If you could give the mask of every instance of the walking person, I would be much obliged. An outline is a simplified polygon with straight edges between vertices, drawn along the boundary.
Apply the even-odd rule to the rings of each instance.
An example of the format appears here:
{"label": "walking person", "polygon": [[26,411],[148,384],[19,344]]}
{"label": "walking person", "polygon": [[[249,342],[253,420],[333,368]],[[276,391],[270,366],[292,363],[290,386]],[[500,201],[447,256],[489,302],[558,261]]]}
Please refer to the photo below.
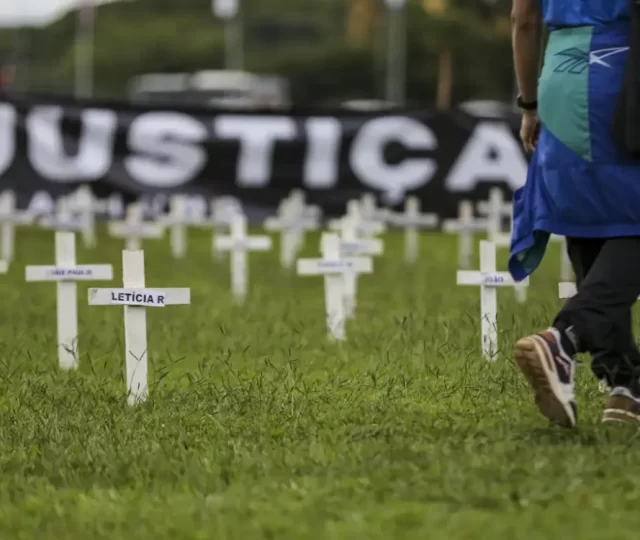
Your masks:
{"label": "walking person", "polygon": [[[639,0],[513,0],[512,39],[515,69],[519,88],[518,105],[522,111],[521,138],[526,151],[533,153],[524,187],[514,193],[514,216],[509,269],[515,280],[522,280],[539,266],[551,234],[566,236],[569,256],[576,276],[577,294],[566,302],[547,330],[519,340],[515,346],[515,361],[531,386],[538,409],[549,421],[567,427],[575,427],[578,419],[574,393],[575,355],[584,352],[591,353],[593,374],[611,388],[601,419],[606,422],[640,422],[640,355],[632,333],[631,310],[640,293],[640,160],[614,142],[614,121],[628,62],[640,57],[629,37],[640,29]],[[548,41],[544,52],[540,43],[543,24],[548,28]],[[625,99],[640,106],[640,93],[626,94]]]}

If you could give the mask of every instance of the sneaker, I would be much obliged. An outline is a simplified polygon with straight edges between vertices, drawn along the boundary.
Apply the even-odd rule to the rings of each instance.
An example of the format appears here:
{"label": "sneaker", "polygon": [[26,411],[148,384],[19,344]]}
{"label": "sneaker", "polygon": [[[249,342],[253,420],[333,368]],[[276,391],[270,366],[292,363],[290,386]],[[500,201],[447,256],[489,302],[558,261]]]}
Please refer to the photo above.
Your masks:
{"label": "sneaker", "polygon": [[636,396],[629,388],[620,386],[612,389],[607,400],[604,411],[602,421],[609,423],[617,422],[618,423],[636,423],[640,421],[640,397]]}
{"label": "sneaker", "polygon": [[554,327],[535,335],[524,338],[518,341],[515,346],[515,360],[518,366],[529,382],[533,390],[536,404],[541,413],[553,423],[569,428],[575,427],[577,423],[577,411],[574,392],[574,375],[576,363],[574,358],[567,354],[562,345],[560,332]]}

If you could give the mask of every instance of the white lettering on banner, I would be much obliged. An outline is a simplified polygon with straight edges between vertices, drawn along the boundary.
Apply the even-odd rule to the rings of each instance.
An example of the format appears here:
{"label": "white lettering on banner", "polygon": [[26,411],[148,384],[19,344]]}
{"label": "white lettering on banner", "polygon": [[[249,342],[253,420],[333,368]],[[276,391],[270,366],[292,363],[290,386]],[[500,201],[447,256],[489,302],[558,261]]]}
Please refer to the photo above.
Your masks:
{"label": "white lettering on banner", "polygon": [[303,182],[306,187],[314,189],[329,189],[335,186],[338,180],[339,162],[339,154],[341,138],[341,125],[338,118],[309,118],[305,124],[307,139],[307,149],[304,164]]}
{"label": "white lettering on banner", "polygon": [[6,172],[12,164],[13,160],[15,156],[16,144],[14,133],[15,133],[16,121],[17,114],[15,108],[7,104],[0,104],[0,176]]}
{"label": "white lettering on banner", "polygon": [[[300,136],[306,150],[300,173],[304,187],[319,190],[335,188],[341,180],[343,123],[357,121],[335,117],[309,117],[301,120],[289,116],[243,115],[223,114],[214,118],[213,132],[220,140],[237,140],[240,148],[235,166],[236,185],[241,188],[264,188],[272,181],[274,152],[279,141],[294,141]],[[438,170],[438,162],[426,153],[437,149],[439,144],[435,133],[420,120],[407,116],[382,116],[364,120],[354,136],[348,156],[349,164],[354,175],[363,185],[381,192],[386,202],[397,203],[407,192],[429,184]],[[42,178],[58,183],[72,183],[98,180],[107,175],[114,160],[114,141],[117,131],[117,111],[73,108],[67,113],[71,119],[80,123],[78,139],[73,141],[75,148],[67,151],[61,125],[64,113],[62,106],[35,106],[25,116],[28,158],[33,168]],[[187,113],[160,111],[136,115],[128,128],[127,142],[131,153],[123,158],[123,165],[132,180],[146,187],[164,189],[180,187],[196,179],[206,165],[208,155],[204,144],[211,130],[203,121]],[[493,120],[478,123],[448,174],[443,187],[451,193],[469,192],[482,183],[505,182],[513,190],[522,186],[526,178],[527,162],[518,142],[507,123]],[[8,171],[16,156],[16,135],[18,112],[12,104],[0,103],[0,176]],[[39,215],[51,212],[54,204],[49,194],[37,192],[30,202],[29,210]],[[410,151],[420,151],[421,155],[388,162],[384,151],[393,143]],[[149,212],[156,216],[163,212],[167,202],[165,196],[149,198]],[[207,205],[200,199],[193,199],[189,212],[200,216]],[[300,158],[297,144],[295,158]]]}
{"label": "white lettering on banner", "polygon": [[113,111],[98,109],[86,109],[79,114],[78,119],[81,123],[81,132],[78,139],[77,150],[74,156],[65,155],[64,138],[61,128],[61,122],[63,115],[63,108],[58,106],[39,106],[34,108],[27,114],[26,121],[28,136],[27,146],[29,158],[32,166],[39,175],[54,182],[65,183],[74,183],[80,181],[93,181],[105,176],[111,167],[112,161],[114,140],[117,123],[117,114]]}
{"label": "white lettering on banner", "polygon": [[240,149],[237,168],[237,185],[243,187],[259,188],[268,185],[271,178],[272,163],[275,144],[278,140],[292,140],[296,138],[296,124],[292,118],[284,116],[247,116],[219,115],[215,121],[215,132],[218,137],[228,139],[240,139]]}
{"label": "white lettering on banner", "polygon": [[515,190],[523,186],[527,175],[527,162],[523,154],[519,143],[513,135],[511,130],[505,123],[489,122],[484,122],[477,125],[470,138],[448,175],[445,186],[449,190],[455,192],[464,192],[473,190],[480,182],[488,182],[505,181],[511,189]]}
{"label": "white lettering on banner", "polygon": [[351,168],[362,183],[382,191],[389,203],[400,202],[407,191],[426,185],[432,178],[437,169],[435,160],[428,158],[411,158],[397,164],[387,164],[384,159],[384,151],[386,146],[393,142],[397,142],[408,148],[418,150],[435,150],[438,146],[437,139],[432,130],[420,122],[409,117],[395,116],[397,117],[384,117],[372,120],[364,124],[354,139],[350,157]]}
{"label": "white lettering on banner", "polygon": [[207,155],[201,144],[207,137],[207,128],[200,121],[186,114],[170,112],[152,112],[141,115],[132,122],[128,135],[128,147],[138,155],[129,156],[124,161],[124,165],[130,175],[137,181],[146,186],[161,188],[172,188],[184,185],[194,179],[204,166],[207,160]]}
{"label": "white lettering on banner", "polygon": [[148,291],[146,292],[111,292],[111,304],[116,305],[142,306],[147,307],[165,307],[165,294],[162,292],[154,292]]}

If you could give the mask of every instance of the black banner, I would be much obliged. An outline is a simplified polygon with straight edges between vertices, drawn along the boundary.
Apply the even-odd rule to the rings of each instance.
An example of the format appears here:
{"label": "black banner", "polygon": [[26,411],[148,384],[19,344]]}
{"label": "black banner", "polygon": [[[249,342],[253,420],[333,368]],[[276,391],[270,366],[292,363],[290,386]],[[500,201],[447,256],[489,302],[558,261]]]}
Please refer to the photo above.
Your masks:
{"label": "black banner", "polygon": [[382,205],[399,206],[407,194],[419,196],[423,209],[447,217],[456,216],[459,199],[484,200],[490,187],[500,185],[510,192],[525,182],[527,162],[517,139],[517,116],[507,119],[478,118],[461,112],[401,111],[375,114],[345,110],[295,109],[284,111],[229,111],[218,109],[145,107],[122,102],[93,101],[84,102],[63,98],[0,95],[0,189],[15,190],[20,206],[30,206],[32,199],[45,193],[53,197],[71,192],[85,183],[101,198],[118,192],[126,200],[179,193],[210,197],[227,195],[236,197],[248,211],[270,213],[293,188],[304,188],[310,203],[319,204],[329,216],[343,212],[347,201],[375,191]]}

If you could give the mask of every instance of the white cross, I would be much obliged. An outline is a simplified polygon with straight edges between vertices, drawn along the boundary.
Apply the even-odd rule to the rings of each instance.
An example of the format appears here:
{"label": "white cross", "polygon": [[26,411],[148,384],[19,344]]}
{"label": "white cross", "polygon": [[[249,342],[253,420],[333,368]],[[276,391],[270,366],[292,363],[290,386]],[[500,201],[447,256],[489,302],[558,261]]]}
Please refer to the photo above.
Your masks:
{"label": "white cross", "polygon": [[474,216],[473,204],[468,200],[464,200],[459,203],[458,212],[458,218],[444,221],[443,226],[443,230],[448,233],[458,232],[459,265],[460,269],[469,269],[471,266],[471,261],[473,253],[474,237],[476,233],[487,233],[488,223],[486,218],[476,219]]}
{"label": "white cross", "polygon": [[346,214],[342,218],[329,220],[327,225],[330,230],[335,231],[341,230],[342,226],[342,221],[345,219],[353,219],[356,224],[356,233],[360,236],[370,237],[385,232],[386,228],[385,224],[381,222],[369,221],[363,218],[360,206],[360,202],[356,200],[350,200],[347,204]]}
{"label": "white cross", "polygon": [[52,215],[46,216],[40,219],[39,225],[44,228],[56,231],[79,232],[83,231],[86,225],[81,218],[73,214],[72,207],[70,200],[66,197],[59,197],[56,202],[56,212]]}
{"label": "white cross", "polygon": [[361,212],[364,219],[368,221],[375,221],[386,222],[390,216],[389,210],[384,208],[378,208],[375,196],[374,194],[369,192],[364,194],[361,198],[360,205],[361,203]]}
{"label": "white cross", "polygon": [[39,218],[51,215],[55,212],[55,203],[50,193],[43,191],[36,191],[31,197],[26,211],[33,216],[33,221],[35,221]]}
{"label": "white cross", "polygon": [[[320,207],[316,205],[307,205],[304,191],[300,189],[293,189],[288,197],[279,204],[279,212],[286,208],[290,211],[292,216],[297,216],[303,220],[308,220],[312,223],[318,223],[313,229],[318,227],[322,217],[322,211]],[[297,254],[303,248],[306,237],[305,235],[306,229],[299,229],[295,235],[295,250]]]}
{"label": "white cross", "polygon": [[175,220],[171,217],[175,215],[178,221],[189,227],[197,227],[210,224],[207,215],[208,206],[205,198],[197,195],[177,194],[169,197],[169,211],[167,215],[162,218],[166,225],[171,225]]}
{"label": "white cross", "polygon": [[[517,302],[523,304],[525,303],[527,299],[528,291],[527,287],[523,285],[523,282],[519,282],[515,284],[514,289],[515,297]],[[510,247],[511,239],[511,232],[506,234],[499,234],[497,241],[493,243],[498,247]],[[512,230],[513,219],[513,215],[511,215],[511,220],[510,222]]]}
{"label": "white cross", "polygon": [[437,214],[420,214],[420,200],[416,197],[407,197],[405,204],[405,212],[392,214],[390,219],[392,224],[397,227],[402,227],[405,231],[405,262],[411,264],[415,263],[418,257],[419,247],[419,240],[418,229],[432,229],[438,226],[439,220]]}
{"label": "white cross", "polygon": [[[488,240],[494,243],[495,247],[510,247],[511,243],[511,232],[513,228],[513,204],[504,202],[503,191],[499,188],[492,188],[490,192],[488,202],[479,202],[478,205],[479,212],[483,213],[487,219],[487,232]],[[527,298],[527,288],[518,283],[514,288],[516,300],[520,303],[525,303]],[[507,232],[502,232],[502,219],[507,216],[510,218],[510,230]]]}
{"label": "white cross", "polygon": [[121,194],[117,193],[113,193],[104,199],[94,198],[93,201],[93,205],[95,214],[109,218],[109,219],[120,218],[124,216],[124,205]]}
{"label": "white cross", "polygon": [[124,238],[126,250],[131,251],[135,251],[140,250],[142,239],[159,239],[163,237],[164,233],[164,226],[158,223],[145,223],[143,220],[143,210],[139,203],[132,203],[127,208],[126,216],[124,221],[109,222],[108,229],[110,236],[117,238]]}
{"label": "white cross", "polygon": [[242,208],[228,199],[224,198],[216,198],[211,200],[210,205],[210,219],[211,223],[214,227],[229,228],[234,216],[238,214],[243,214]]}
{"label": "white cross", "polygon": [[577,288],[575,283],[571,282],[562,282],[558,284],[559,298],[562,299],[567,299],[575,296],[577,292]]}
{"label": "white cross", "polygon": [[566,237],[553,234],[549,236],[551,242],[559,243],[561,251],[560,258],[560,281],[565,282],[571,281],[573,275],[573,271],[570,259],[568,253]]}
{"label": "white cross", "polygon": [[[496,245],[489,241],[480,241],[480,271],[458,270],[457,275],[457,284],[465,286],[481,286],[481,343],[483,356],[488,360],[496,360],[498,349],[497,311],[497,287],[512,287],[517,285],[508,272],[496,272]],[[528,278],[522,282],[522,286],[528,286]]]}
{"label": "white cross", "polygon": [[84,246],[91,248],[95,246],[97,241],[95,229],[95,213],[98,205],[89,186],[83,185],[78,188],[70,197],[70,208],[73,213],[80,215],[80,219],[83,224],[82,233]]}
{"label": "white cross", "polygon": [[184,259],[187,252],[187,224],[189,223],[187,215],[186,202],[182,196],[173,196],[170,200],[169,226],[170,228],[170,246],[173,257],[177,259]]}
{"label": "white cross", "polygon": [[34,282],[53,281],[57,282],[57,339],[59,366],[64,370],[77,369],[79,361],[78,342],[77,285],[76,281],[86,281],[109,280],[113,279],[112,265],[76,265],[75,233],[71,232],[55,232],[55,266],[25,266],[26,282]]}
{"label": "white cross", "polygon": [[372,260],[368,257],[341,258],[340,247],[340,238],[334,233],[323,233],[321,239],[321,259],[298,259],[297,264],[297,274],[302,275],[324,275],[324,283],[326,320],[329,339],[337,341],[342,341],[346,339],[345,323],[346,317],[344,302],[344,276],[353,272],[372,273]]}
{"label": "white cross", "polygon": [[145,288],[144,251],[125,251],[123,253],[123,288],[90,288],[89,293],[89,305],[115,305],[124,306],[124,321],[127,389],[129,406],[145,401],[148,396],[148,356],[146,308],[159,308],[170,305],[186,305],[191,303],[189,288]]}
{"label": "white cross", "polygon": [[170,228],[170,244],[172,255],[175,259],[182,259],[186,256],[187,248],[188,227],[212,226],[210,222],[206,217],[206,202],[204,198],[184,195],[173,195],[169,200],[169,212],[166,216],[162,216],[157,222]]}
{"label": "white cross", "polygon": [[322,217],[322,211],[320,207],[316,205],[307,205],[305,193],[302,189],[295,189],[290,192],[288,199],[288,203],[301,214],[305,216],[305,217],[314,218],[319,221]]}
{"label": "white cross", "polygon": [[172,256],[176,259],[185,259],[187,251],[187,225],[193,224],[193,220],[188,216],[187,202],[184,196],[180,195],[173,195],[169,201],[169,212],[167,216],[163,216],[159,221],[162,225],[169,227],[170,245]]}
{"label": "white cross", "polygon": [[303,239],[305,231],[315,229],[319,227],[319,223],[317,217],[310,215],[306,215],[288,201],[284,200],[279,207],[278,216],[267,218],[264,223],[265,230],[280,232],[280,261],[282,268],[289,270],[293,267],[297,253],[303,243]]}
{"label": "white cross", "polygon": [[[344,218],[341,223],[340,238],[340,251],[341,257],[365,256],[380,255],[383,253],[383,241],[375,238],[358,238],[357,231],[357,224],[355,218]],[[358,272],[354,270],[353,272],[346,272],[344,275],[344,284],[343,297],[345,309],[345,316],[352,319],[355,315],[357,296]]]}
{"label": "white cross", "polygon": [[217,262],[223,262],[225,252],[216,249],[216,238],[220,229],[229,229],[234,216],[237,214],[242,214],[242,209],[227,198],[213,198],[210,203],[210,218],[201,225],[212,229],[212,239],[211,246],[213,258]]}
{"label": "white cross", "polygon": [[15,241],[15,225],[24,225],[32,223],[34,218],[32,214],[28,212],[21,212],[16,209],[16,197],[14,192],[5,189],[0,195],[0,217],[1,245],[0,260],[4,261],[8,264],[13,260]]}
{"label": "white cross", "polygon": [[509,245],[510,241],[510,234],[506,234],[502,233],[502,221],[504,217],[509,216],[512,218],[513,208],[513,204],[505,202],[502,190],[499,188],[491,188],[488,201],[482,201],[477,204],[477,209],[479,213],[487,218],[487,229],[488,239],[500,247]]}
{"label": "white cross", "polygon": [[233,296],[238,303],[242,303],[245,299],[247,295],[249,275],[249,271],[247,261],[247,251],[267,251],[271,249],[272,242],[270,237],[266,236],[247,236],[247,219],[245,215],[241,214],[237,214],[232,218],[230,236],[216,236],[215,243],[216,250],[231,252],[231,283]]}
{"label": "white cross", "polygon": [[[363,214],[360,201],[356,200],[351,200],[347,202],[347,207],[346,218],[354,219],[356,226],[356,234],[363,236],[372,236],[384,233],[387,228],[384,222],[376,221],[372,221],[366,218]],[[339,225],[336,229],[340,229]]]}

